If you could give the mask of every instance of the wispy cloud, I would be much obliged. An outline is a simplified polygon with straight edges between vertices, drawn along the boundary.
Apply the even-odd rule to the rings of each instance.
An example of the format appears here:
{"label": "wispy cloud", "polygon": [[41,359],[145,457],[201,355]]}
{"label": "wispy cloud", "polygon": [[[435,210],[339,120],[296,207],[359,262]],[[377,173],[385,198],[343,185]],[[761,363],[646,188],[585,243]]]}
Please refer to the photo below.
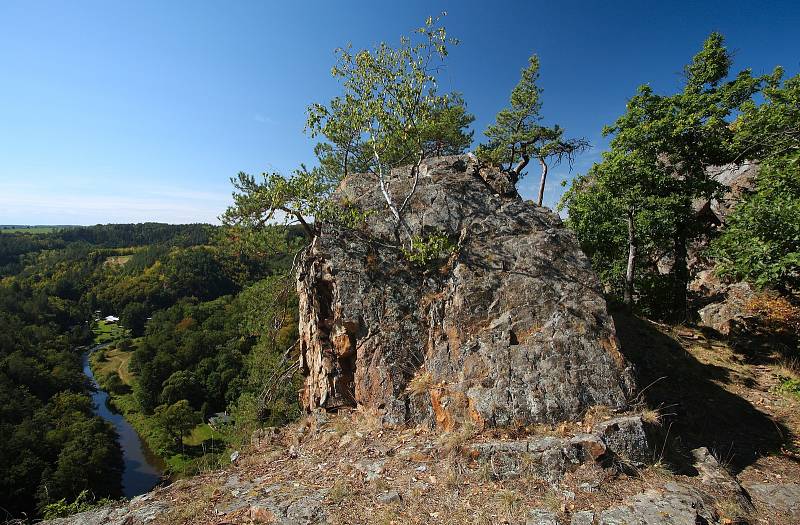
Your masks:
{"label": "wispy cloud", "polygon": [[138,222],[153,221],[177,223],[198,222],[218,223],[217,218],[230,203],[230,192],[212,192],[175,188],[155,188],[144,191],[133,189],[125,192],[100,189],[92,191],[71,190],[66,192],[52,191],[45,188],[34,189],[22,184],[7,188],[0,196],[0,223],[12,224],[90,224],[114,222]]}
{"label": "wispy cloud", "polygon": [[253,120],[260,123],[265,124],[274,124],[275,122],[272,118],[263,115],[259,113],[257,113],[253,116]]}

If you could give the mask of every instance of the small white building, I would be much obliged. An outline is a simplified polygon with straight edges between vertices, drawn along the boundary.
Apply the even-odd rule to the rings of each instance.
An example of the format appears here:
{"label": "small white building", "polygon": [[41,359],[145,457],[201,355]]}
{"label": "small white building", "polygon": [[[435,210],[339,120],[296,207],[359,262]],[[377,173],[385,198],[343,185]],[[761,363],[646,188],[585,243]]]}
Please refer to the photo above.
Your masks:
{"label": "small white building", "polygon": [[111,315],[109,315],[104,318],[105,323],[111,323],[109,324],[117,323],[119,320],[119,318],[115,316]]}

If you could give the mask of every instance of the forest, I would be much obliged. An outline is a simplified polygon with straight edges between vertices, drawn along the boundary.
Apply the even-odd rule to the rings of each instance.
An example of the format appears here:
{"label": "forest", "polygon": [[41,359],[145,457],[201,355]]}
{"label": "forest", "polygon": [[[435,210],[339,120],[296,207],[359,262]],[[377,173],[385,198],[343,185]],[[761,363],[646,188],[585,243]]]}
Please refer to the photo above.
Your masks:
{"label": "forest", "polygon": [[[284,408],[264,411],[253,401],[264,379],[292,341],[294,326],[284,277],[291,261],[284,254],[255,258],[234,253],[212,225],[172,225],[149,223],[71,228],[50,233],[4,232],[0,237],[0,400],[0,416],[1,507],[11,516],[38,516],[59,500],[73,501],[86,490],[93,500],[121,497],[122,456],[113,428],[93,413],[88,381],[81,371],[81,356],[97,337],[98,315],[117,314],[124,329],[116,334],[111,347],[130,352],[130,371],[136,379],[125,385],[116,374],[99,378],[112,394],[120,394],[120,406],[157,453],[167,459],[182,452],[181,434],[175,440],[176,414],[190,419],[190,429],[202,424],[211,413],[242,405],[240,426],[247,426],[249,417],[279,423],[294,414],[294,399],[286,400]],[[282,228],[279,233],[290,246],[302,233]],[[186,467],[179,459],[179,471],[168,473],[183,474]]]}

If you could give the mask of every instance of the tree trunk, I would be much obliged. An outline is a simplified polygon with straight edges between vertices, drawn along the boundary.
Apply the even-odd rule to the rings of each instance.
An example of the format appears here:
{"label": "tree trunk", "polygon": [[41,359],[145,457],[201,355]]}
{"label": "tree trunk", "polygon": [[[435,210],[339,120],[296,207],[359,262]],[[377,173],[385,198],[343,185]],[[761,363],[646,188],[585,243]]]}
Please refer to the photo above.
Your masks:
{"label": "tree trunk", "polygon": [[624,288],[624,303],[629,309],[633,303],[633,293],[635,274],[635,268],[637,249],[635,232],[634,215],[633,210],[629,210],[627,216],[628,238],[628,256]]}
{"label": "tree trunk", "polygon": [[537,204],[542,207],[544,193],[548,171],[548,166],[543,158],[539,158],[539,161],[542,168],[538,197]]}
{"label": "tree trunk", "polygon": [[687,235],[684,227],[680,226],[674,239],[674,255],[675,259],[672,272],[673,276],[672,309],[671,313],[675,321],[681,322],[687,320],[688,316],[687,307],[687,289],[689,278],[687,244]]}

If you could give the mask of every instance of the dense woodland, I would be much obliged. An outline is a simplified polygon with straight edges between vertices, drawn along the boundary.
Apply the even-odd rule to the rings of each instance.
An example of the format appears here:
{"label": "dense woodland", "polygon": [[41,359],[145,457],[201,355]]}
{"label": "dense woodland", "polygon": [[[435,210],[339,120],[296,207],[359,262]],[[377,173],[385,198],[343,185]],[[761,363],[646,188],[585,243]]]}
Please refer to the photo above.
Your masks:
{"label": "dense woodland", "polygon": [[[343,84],[341,97],[309,107],[308,131],[320,140],[317,165],[288,174],[267,174],[262,179],[242,173],[234,179],[235,203],[223,217],[223,228],[150,224],[73,228],[49,234],[0,233],[0,469],[0,506],[13,515],[33,515],[63,497],[70,501],[87,488],[98,497],[119,497],[120,454],[112,428],[93,415],[80,367],[81,352],[92,342],[94,311],[118,314],[130,335],[115,346],[130,353],[131,385],[111,376],[103,378],[120,409],[136,423],[154,449],[166,456],[183,448],[185,433],[214,411],[231,410],[243,432],[258,424],[281,423],[297,414],[288,356],[295,338],[296,301],[285,280],[295,253],[325,226],[357,229],[372,213],[329,199],[344,175],[372,171],[380,180],[394,167],[411,164],[413,176],[425,157],[475,150],[480,161],[503,168],[517,182],[536,166],[540,178],[539,205],[550,166],[567,161],[590,146],[583,138],[571,138],[559,125],[543,125],[539,62],[534,54],[482,143],[473,148],[472,118],[460,93],[438,94],[436,79],[453,41],[433,18],[424,27],[396,47],[383,44],[374,50],[340,49],[333,74]],[[790,309],[797,309],[800,261],[800,77],[785,78],[780,68],[762,77],[737,69],[721,35],[711,34],[694,58],[688,56],[682,88],[676,93],[656,93],[645,84],[629,100],[625,112],[603,131],[612,140],[600,163],[574,178],[560,205],[612,300],[643,316],[691,323],[695,315],[687,285],[691,277],[690,255],[708,260],[722,278],[745,281],[778,294]],[[745,196],[724,228],[699,218],[693,203],[720,197],[723,191],[711,167],[748,160],[762,164],[755,191]],[[396,222],[396,248],[419,264],[458,249],[454,242],[429,231],[422,237],[404,229],[405,202],[386,197],[387,208]]]}
{"label": "dense woodland", "polygon": [[[265,367],[283,355],[275,349],[290,345],[295,329],[284,277],[291,259],[283,255],[256,259],[238,255],[218,239],[218,230],[208,225],[135,224],[73,228],[52,233],[1,233],[0,260],[3,264],[0,285],[0,439],[1,507],[12,516],[36,516],[49,504],[65,499],[71,502],[87,489],[93,498],[120,497],[121,454],[112,426],[93,415],[88,382],[81,370],[81,355],[92,343],[96,312],[119,315],[130,336],[115,343],[133,353],[130,369],[136,376],[128,409],[149,417],[154,449],[166,456],[180,447],[170,436],[175,427],[172,421],[154,417],[177,404],[192,416],[191,427],[203,422],[205,414],[236,407],[243,398],[242,425],[248,425],[247,417],[278,422],[291,415],[293,408],[291,401],[278,413],[260,408],[257,401]],[[280,235],[287,240],[300,234],[283,230]],[[122,395],[130,390],[130,385],[116,384]],[[272,311],[281,318],[270,317],[268,302],[276,304]]]}

